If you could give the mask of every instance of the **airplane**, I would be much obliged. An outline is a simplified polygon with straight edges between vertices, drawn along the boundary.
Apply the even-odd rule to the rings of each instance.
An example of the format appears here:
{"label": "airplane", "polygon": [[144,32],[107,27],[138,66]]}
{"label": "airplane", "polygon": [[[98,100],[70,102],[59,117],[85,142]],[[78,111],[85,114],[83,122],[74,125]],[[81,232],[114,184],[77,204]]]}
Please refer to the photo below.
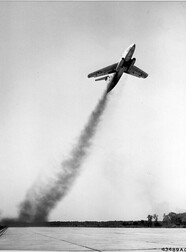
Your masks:
{"label": "airplane", "polygon": [[107,93],[111,91],[116,85],[121,77],[123,73],[125,73],[141,78],[145,78],[149,75],[148,74],[135,66],[134,65],[136,61],[136,59],[132,57],[134,53],[136,45],[134,44],[132,44],[126,49],[122,55],[122,56],[121,60],[117,63],[113,64],[101,69],[91,73],[88,76],[88,78],[94,77],[95,78],[105,75],[107,75],[106,76],[96,79],[94,80],[96,81],[106,80],[105,81],[109,80],[109,82],[107,88]]}

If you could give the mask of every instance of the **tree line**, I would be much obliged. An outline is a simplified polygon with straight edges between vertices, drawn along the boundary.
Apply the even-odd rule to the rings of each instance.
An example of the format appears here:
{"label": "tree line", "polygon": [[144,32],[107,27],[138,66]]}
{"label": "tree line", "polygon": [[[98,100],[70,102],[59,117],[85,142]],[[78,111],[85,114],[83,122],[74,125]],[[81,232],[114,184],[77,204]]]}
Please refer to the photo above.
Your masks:
{"label": "tree line", "polygon": [[128,227],[132,228],[149,227],[165,227],[169,228],[176,227],[186,228],[186,212],[177,214],[173,212],[170,212],[170,213],[166,215],[165,213],[163,216],[163,220],[161,221],[158,220],[158,215],[156,214],[150,214],[148,215],[146,220],[130,221],[76,221],[59,221],[41,222],[37,222],[29,223],[21,222],[15,219],[7,218],[0,221],[0,229],[6,226],[19,227],[92,227],[99,228],[97,227],[104,228],[123,228]]}

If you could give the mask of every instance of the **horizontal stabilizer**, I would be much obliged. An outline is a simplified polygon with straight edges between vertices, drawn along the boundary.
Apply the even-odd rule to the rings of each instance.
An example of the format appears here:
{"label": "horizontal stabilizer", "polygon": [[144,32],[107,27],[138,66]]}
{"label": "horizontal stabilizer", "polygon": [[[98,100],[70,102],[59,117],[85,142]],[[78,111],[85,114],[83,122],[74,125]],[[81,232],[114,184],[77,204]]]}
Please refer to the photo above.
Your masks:
{"label": "horizontal stabilizer", "polygon": [[145,78],[149,75],[147,73],[135,66],[131,66],[128,71],[127,73],[136,77],[143,78]]}

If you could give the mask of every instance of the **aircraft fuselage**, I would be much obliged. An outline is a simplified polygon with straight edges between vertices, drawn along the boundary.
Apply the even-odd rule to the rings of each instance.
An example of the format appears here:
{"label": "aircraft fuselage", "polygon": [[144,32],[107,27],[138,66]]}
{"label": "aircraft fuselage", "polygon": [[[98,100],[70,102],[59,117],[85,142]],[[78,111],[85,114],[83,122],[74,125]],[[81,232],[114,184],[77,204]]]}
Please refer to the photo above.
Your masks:
{"label": "aircraft fuselage", "polygon": [[126,51],[122,54],[122,58],[118,64],[116,68],[116,72],[113,75],[108,84],[107,89],[107,93],[111,91],[116,85],[120,79],[123,73],[129,69],[135,62],[136,61],[134,57],[134,59],[131,59],[135,50],[135,44],[129,46]]}

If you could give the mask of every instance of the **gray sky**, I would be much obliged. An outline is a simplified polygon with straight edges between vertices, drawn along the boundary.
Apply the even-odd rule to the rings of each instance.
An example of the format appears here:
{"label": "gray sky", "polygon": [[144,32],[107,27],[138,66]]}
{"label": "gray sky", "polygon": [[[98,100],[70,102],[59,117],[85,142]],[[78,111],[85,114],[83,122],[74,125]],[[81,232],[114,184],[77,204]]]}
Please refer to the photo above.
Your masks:
{"label": "gray sky", "polygon": [[149,77],[144,80],[129,76],[123,76],[110,98],[89,155],[81,169],[81,173],[68,194],[51,213],[50,220],[116,220],[145,219],[149,213],[158,213],[161,217],[164,212],[174,211],[179,212],[186,211],[186,172],[185,168],[186,160],[186,79],[185,75],[186,59],[186,2],[180,2],[13,2],[0,2],[0,132],[1,136],[0,149],[0,208],[2,216],[16,216],[19,203],[23,200],[28,189],[37,181],[42,183],[52,176],[71,149],[83,127],[106,87],[106,83],[87,79],[87,74],[100,68],[119,61],[122,53],[132,43],[136,44],[135,58],[137,58],[136,65],[148,73]]}

